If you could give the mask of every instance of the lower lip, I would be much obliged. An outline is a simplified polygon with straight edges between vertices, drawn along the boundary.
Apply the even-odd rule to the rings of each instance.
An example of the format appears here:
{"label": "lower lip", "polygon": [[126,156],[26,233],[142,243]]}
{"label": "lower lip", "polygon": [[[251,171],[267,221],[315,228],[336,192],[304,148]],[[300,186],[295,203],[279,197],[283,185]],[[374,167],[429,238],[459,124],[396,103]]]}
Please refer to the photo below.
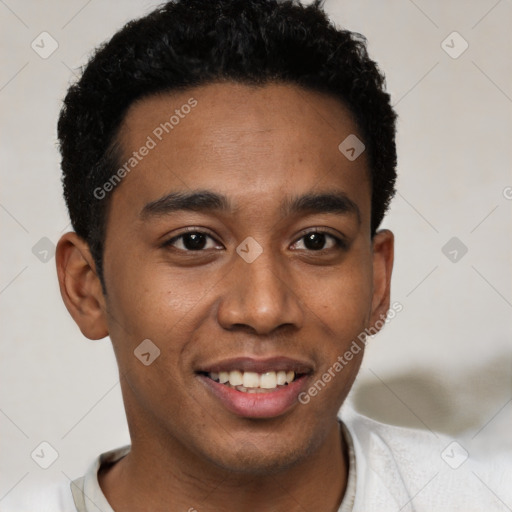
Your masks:
{"label": "lower lip", "polygon": [[253,393],[242,392],[225,385],[212,380],[204,375],[199,375],[199,378],[206,386],[222,403],[229,411],[239,416],[247,418],[272,418],[277,417],[285,413],[293,406],[298,404],[298,396],[305,386],[307,380],[306,376],[302,376],[285,386],[278,388],[273,391]]}

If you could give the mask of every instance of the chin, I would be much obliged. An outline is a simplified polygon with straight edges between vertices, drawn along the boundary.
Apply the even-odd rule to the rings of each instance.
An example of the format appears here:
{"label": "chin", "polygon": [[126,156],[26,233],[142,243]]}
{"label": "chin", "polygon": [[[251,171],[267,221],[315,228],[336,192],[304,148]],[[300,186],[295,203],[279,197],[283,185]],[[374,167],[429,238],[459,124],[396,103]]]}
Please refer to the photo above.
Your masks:
{"label": "chin", "polygon": [[227,445],[222,453],[209,454],[208,458],[216,465],[226,471],[243,475],[265,476],[274,475],[287,470],[303,462],[309,455],[315,451],[315,444],[310,440],[306,445],[304,439],[296,439],[294,443],[291,437],[280,443],[273,437],[265,442],[260,441],[257,445],[248,440],[237,443],[235,439]]}

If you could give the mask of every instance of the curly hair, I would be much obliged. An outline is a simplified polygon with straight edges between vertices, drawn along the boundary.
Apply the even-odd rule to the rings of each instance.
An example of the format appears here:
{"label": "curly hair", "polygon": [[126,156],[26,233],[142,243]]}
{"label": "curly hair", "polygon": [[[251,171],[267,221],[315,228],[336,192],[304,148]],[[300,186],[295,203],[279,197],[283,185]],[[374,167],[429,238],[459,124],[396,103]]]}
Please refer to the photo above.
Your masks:
{"label": "curly hair", "polygon": [[385,80],[376,63],[368,57],[365,37],[360,34],[337,28],[329,20],[323,9],[323,0],[317,0],[307,7],[294,0],[177,0],[166,3],[143,18],[129,22],[106,43],[99,47],[84,68],[78,81],[70,87],[64,100],[58,123],[58,133],[62,162],[64,195],[73,227],[77,234],[88,243],[100,278],[103,284],[102,257],[109,199],[97,200],[92,193],[118,169],[120,156],[117,141],[121,124],[128,108],[137,100],[158,93],[179,90],[221,81],[231,81],[246,84],[288,83],[324,93],[340,100],[353,114],[366,147],[372,188],[371,207],[371,236],[375,234],[395,192],[396,168],[395,126],[396,116],[385,88]]}

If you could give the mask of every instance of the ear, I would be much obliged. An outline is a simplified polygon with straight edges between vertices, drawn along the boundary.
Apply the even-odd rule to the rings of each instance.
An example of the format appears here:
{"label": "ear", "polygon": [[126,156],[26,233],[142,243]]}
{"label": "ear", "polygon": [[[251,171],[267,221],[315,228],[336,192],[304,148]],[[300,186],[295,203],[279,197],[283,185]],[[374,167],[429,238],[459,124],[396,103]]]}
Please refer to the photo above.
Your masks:
{"label": "ear", "polygon": [[106,319],[106,304],[100,280],[97,274],[96,269],[88,244],[74,232],[70,232],[63,235],[58,242],[56,250],[56,259],[57,271],[61,295],[67,309],[84,335],[88,338],[94,340],[101,339],[108,335],[108,331]]}
{"label": "ear", "polygon": [[388,230],[380,230],[374,236],[372,244],[373,246],[373,293],[371,317],[370,326],[374,327],[377,331],[381,329],[384,324],[383,320],[386,318],[390,303],[390,287],[394,256],[394,236],[392,232]]}

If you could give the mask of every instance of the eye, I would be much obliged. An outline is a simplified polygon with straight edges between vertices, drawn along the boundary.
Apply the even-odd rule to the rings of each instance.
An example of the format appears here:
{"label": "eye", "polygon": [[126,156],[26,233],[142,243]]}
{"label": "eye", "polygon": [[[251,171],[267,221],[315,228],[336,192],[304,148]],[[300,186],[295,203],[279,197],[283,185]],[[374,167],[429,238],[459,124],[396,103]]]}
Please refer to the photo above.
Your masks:
{"label": "eye", "polygon": [[[339,248],[346,248],[345,242],[341,239],[333,235],[323,231],[312,231],[301,237],[292,247],[295,249],[304,249],[312,251],[321,251]],[[301,244],[304,247],[300,247]]]}
{"label": "eye", "polygon": [[164,248],[169,246],[182,251],[201,251],[207,249],[212,249],[219,248],[219,244],[211,236],[206,233],[198,231],[188,231],[172,238],[163,244]]}

